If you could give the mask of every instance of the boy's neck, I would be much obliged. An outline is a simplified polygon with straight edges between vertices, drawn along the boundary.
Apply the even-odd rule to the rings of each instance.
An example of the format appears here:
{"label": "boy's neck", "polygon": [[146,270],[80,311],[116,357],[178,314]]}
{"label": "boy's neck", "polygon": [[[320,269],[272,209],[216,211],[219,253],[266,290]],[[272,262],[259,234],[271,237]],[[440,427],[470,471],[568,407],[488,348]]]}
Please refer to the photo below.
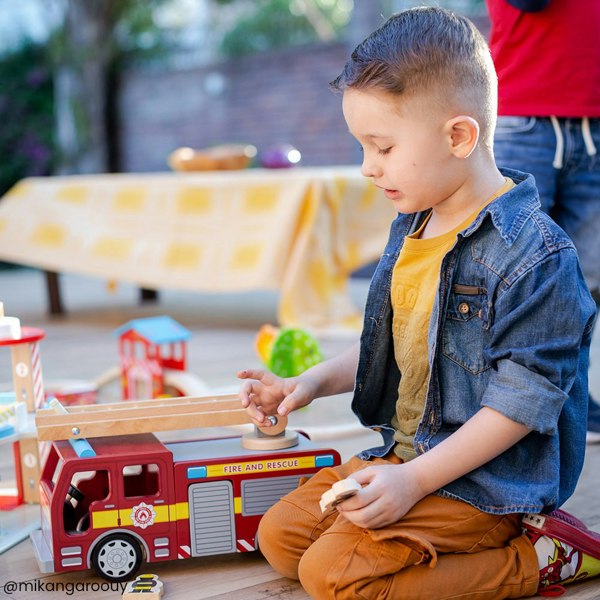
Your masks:
{"label": "boy's neck", "polygon": [[470,166],[475,166],[465,177],[463,183],[443,205],[433,207],[431,216],[421,234],[420,238],[425,239],[440,236],[454,229],[475,212],[505,184],[505,179],[492,160],[491,166],[488,161],[479,161],[478,168],[474,161]]}

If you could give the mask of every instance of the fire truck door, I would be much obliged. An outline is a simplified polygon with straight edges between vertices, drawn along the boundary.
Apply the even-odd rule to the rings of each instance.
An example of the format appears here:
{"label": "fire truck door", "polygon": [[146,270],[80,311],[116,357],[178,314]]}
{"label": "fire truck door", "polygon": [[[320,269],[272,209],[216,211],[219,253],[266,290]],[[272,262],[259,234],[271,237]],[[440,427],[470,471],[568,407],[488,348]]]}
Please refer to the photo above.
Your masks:
{"label": "fire truck door", "polygon": [[169,541],[170,533],[170,518],[171,480],[166,466],[162,460],[156,459],[145,462],[139,458],[126,463],[121,463],[117,475],[120,479],[119,486],[119,518],[120,526],[132,527],[152,544],[148,544],[153,555],[149,560],[164,558],[168,557],[171,553]]}
{"label": "fire truck door", "polygon": [[190,540],[191,556],[211,555],[236,552],[236,537],[234,513],[234,500],[232,483],[228,481],[214,481],[192,484],[188,490],[188,495],[190,522]]}

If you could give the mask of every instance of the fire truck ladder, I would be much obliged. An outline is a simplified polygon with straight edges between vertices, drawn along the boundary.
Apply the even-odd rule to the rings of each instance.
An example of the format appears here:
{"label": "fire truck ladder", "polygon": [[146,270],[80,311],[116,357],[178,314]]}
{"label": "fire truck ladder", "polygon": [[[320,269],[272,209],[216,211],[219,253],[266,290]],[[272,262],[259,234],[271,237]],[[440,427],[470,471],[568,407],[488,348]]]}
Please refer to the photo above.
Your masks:
{"label": "fire truck ladder", "polygon": [[[136,401],[127,401],[65,408],[56,400],[52,401],[49,408],[37,410],[35,418],[39,441],[65,440],[76,441],[91,437],[102,437],[210,427],[219,427],[251,423],[250,419],[236,394],[214,396],[194,397],[182,397]],[[287,417],[269,417],[272,426],[256,427],[254,432],[245,433],[241,442],[246,449],[278,449],[297,445],[297,432],[286,431]]]}

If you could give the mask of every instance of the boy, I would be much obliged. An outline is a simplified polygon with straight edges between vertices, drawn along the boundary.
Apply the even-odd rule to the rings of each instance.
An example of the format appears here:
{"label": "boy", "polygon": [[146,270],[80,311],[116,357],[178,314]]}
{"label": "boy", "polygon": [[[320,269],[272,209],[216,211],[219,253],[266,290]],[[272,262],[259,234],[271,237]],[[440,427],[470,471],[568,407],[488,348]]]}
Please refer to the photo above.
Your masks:
{"label": "boy", "polygon": [[[354,390],[353,409],[363,424],[381,431],[384,445],[364,452],[339,467],[323,470],[275,505],[262,519],[258,535],[260,548],[273,567],[287,577],[298,578],[312,598],[492,599],[531,596],[540,588],[591,573],[588,561],[581,568],[582,549],[600,560],[599,542],[581,523],[562,513],[527,520],[528,535],[522,534],[522,514],[553,511],[572,494],[583,463],[589,343],[595,309],[580,272],[574,247],[565,234],[541,211],[532,177],[515,171],[500,172],[493,161],[492,142],[496,110],[496,79],[486,42],[468,20],[438,8],[419,8],[397,14],[359,45],[332,87],[343,92],[343,112],[351,133],[364,148],[363,175],[370,177],[399,212],[370,288],[360,345],[293,378],[283,379],[261,371],[242,371],[241,401],[255,421],[264,425],[265,414],[286,414],[320,397]],[[319,499],[338,479],[353,477],[364,487],[332,512],[320,513]],[[560,564],[549,565],[547,546],[552,546]]]}

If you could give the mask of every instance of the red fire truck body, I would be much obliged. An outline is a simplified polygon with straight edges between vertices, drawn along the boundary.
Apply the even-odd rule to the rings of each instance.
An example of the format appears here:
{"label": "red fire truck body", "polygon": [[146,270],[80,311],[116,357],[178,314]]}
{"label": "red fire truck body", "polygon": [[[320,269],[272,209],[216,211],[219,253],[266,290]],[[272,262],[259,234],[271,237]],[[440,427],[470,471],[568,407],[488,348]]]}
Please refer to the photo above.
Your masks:
{"label": "red fire truck body", "polygon": [[41,529],[31,534],[37,560],[42,573],[82,570],[92,567],[102,576],[113,581],[129,580],[144,560],[150,562],[255,550],[257,526],[263,513],[282,496],[296,487],[301,477],[311,476],[321,468],[340,464],[340,457],[336,450],[319,448],[301,434],[298,445],[287,449],[263,451],[243,449],[239,438],[230,438],[162,443],[153,433],[88,439],[96,455],[89,458],[79,458],[68,441],[51,442],[40,480]]}

